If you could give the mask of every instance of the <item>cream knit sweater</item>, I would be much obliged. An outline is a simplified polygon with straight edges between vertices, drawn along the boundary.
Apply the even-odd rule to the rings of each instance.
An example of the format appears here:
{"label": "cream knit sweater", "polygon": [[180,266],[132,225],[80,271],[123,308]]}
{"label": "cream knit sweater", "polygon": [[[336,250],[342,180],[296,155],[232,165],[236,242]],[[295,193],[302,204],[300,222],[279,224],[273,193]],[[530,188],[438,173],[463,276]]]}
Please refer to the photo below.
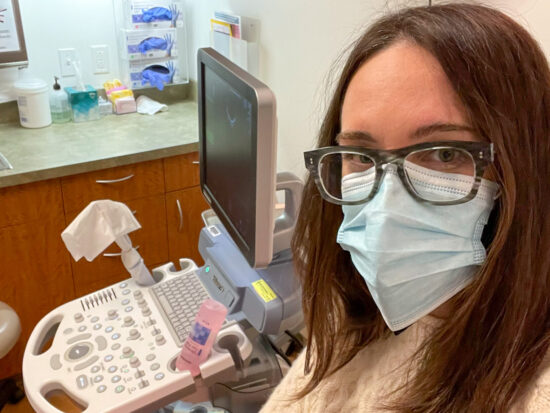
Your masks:
{"label": "cream knit sweater", "polygon": [[[401,384],[406,378],[410,358],[430,329],[435,321],[432,317],[427,316],[410,327],[398,336],[393,335],[386,339],[371,344],[360,351],[353,360],[333,375],[326,379],[313,391],[304,398],[294,402],[285,401],[299,389],[303,388],[307,381],[303,374],[305,357],[305,351],[298,357],[291,368],[261,410],[260,413],[276,413],[299,412],[307,413],[378,412],[384,411],[379,408],[381,402],[387,401],[384,396]],[[546,358],[531,389],[522,400],[514,405],[510,412],[517,413],[550,413],[550,358]]]}

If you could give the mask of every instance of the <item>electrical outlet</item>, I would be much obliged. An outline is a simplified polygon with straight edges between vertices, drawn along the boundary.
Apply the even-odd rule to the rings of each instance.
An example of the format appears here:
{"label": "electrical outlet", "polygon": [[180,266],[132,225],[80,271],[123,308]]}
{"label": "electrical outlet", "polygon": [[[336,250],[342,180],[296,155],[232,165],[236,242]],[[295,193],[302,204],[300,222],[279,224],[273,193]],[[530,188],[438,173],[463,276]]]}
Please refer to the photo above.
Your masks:
{"label": "electrical outlet", "polygon": [[60,73],[62,77],[71,76],[75,76],[75,71],[71,61],[76,61],[76,52],[74,48],[65,48],[63,49],[58,49],[59,62],[60,68]]}
{"label": "electrical outlet", "polygon": [[92,57],[93,73],[96,74],[109,73],[109,49],[107,45],[93,45],[95,46],[90,46]]}

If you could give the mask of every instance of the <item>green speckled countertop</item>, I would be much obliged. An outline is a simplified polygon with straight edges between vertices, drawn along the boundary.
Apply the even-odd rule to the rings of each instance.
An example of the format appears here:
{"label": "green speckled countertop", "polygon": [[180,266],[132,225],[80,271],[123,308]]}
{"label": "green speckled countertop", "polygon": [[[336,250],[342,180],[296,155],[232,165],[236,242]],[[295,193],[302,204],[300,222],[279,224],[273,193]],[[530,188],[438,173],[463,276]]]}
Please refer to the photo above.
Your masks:
{"label": "green speckled countertop", "polygon": [[0,123],[0,151],[14,167],[10,170],[0,170],[0,188],[97,170],[192,152],[198,150],[198,119],[196,101],[182,101],[169,104],[169,110],[153,115],[144,115],[136,113],[120,115],[110,115],[95,121],[79,123],[53,124],[45,128],[35,129],[27,129],[20,126],[18,122]]}

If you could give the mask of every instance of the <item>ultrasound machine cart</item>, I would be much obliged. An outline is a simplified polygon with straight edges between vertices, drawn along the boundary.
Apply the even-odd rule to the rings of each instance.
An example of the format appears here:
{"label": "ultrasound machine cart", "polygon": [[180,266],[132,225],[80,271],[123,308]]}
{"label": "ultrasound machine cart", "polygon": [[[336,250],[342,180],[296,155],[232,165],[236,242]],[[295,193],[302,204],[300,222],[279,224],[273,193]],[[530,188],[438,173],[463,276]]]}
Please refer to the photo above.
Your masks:
{"label": "ultrasound machine cart", "polygon": [[[23,363],[23,380],[29,402],[38,413],[58,413],[62,411],[50,403],[52,393],[62,393],[88,413],[150,412],[180,399],[196,399],[198,395],[206,395],[213,404],[235,413],[256,412],[282,377],[278,356],[274,356],[269,338],[276,339],[286,331],[296,331],[302,327],[301,288],[294,275],[289,245],[301,198],[302,182],[290,173],[276,174],[276,110],[274,96],[268,87],[212,49],[206,48],[198,51],[199,120],[201,189],[213,211],[200,233],[199,250],[206,263],[200,268],[190,259],[179,259],[179,269],[171,262],[152,270],[155,284],[149,286],[139,285],[133,277],[67,303],[49,312],[35,327],[26,346]],[[229,311],[209,358],[200,365],[200,376],[193,378],[189,372],[175,370],[175,362],[200,304],[209,296],[223,303]],[[275,218],[276,190],[285,192],[285,209]]]}

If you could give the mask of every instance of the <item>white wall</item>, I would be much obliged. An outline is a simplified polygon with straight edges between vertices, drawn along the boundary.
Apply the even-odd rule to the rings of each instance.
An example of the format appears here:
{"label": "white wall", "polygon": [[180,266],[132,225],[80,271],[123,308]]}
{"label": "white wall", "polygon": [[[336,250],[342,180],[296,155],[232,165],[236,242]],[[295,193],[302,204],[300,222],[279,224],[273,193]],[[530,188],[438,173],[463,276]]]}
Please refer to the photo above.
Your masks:
{"label": "white wall", "polygon": [[[53,85],[53,75],[60,75],[59,61],[57,50],[61,48],[76,48],[77,57],[81,62],[84,81],[98,87],[106,80],[111,79],[118,73],[118,57],[114,25],[113,4],[111,0],[19,0],[23,26],[29,61],[29,72]],[[110,53],[109,59],[111,74],[93,75],[91,71],[91,45],[108,45]],[[0,102],[14,99],[10,86],[18,77],[17,68],[0,69]],[[72,86],[76,84],[75,76],[60,78],[63,86]]]}
{"label": "white wall", "polygon": [[549,23],[550,15],[550,2],[547,0],[484,0],[479,3],[491,6],[503,11],[509,15],[525,27],[537,40],[542,47],[547,57],[550,57],[550,27]]}

